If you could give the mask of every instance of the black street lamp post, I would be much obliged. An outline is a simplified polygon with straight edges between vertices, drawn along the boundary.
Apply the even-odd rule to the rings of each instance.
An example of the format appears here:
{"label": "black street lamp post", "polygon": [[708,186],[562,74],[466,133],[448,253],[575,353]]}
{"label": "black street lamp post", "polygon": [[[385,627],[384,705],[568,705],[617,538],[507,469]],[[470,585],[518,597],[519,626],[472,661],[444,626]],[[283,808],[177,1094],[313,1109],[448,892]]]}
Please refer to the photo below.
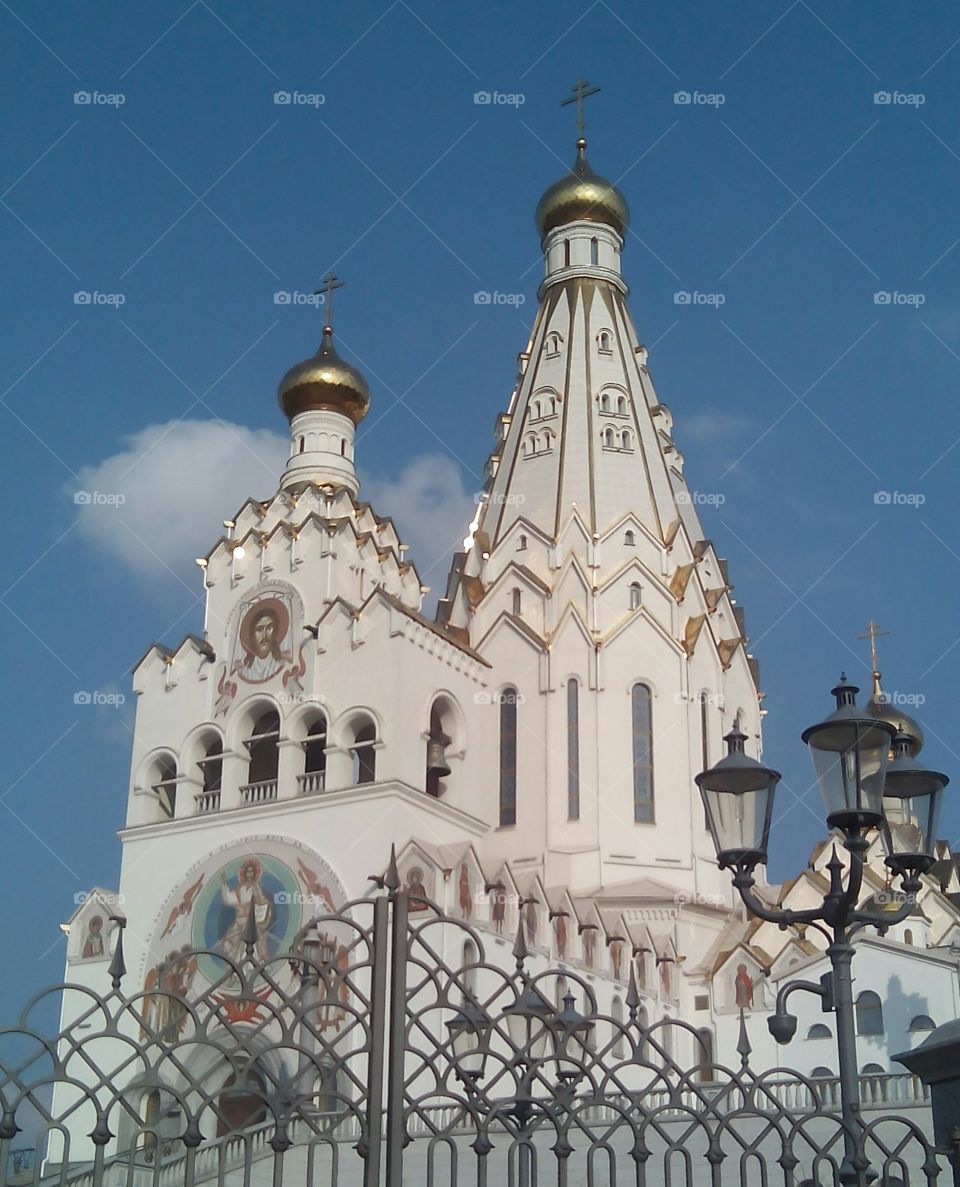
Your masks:
{"label": "black street lamp post", "polygon": [[[922,768],[909,754],[909,739],[886,722],[861,713],[855,705],[856,689],[843,678],[833,691],[838,707],[826,720],[805,730],[801,738],[810,749],[829,827],[839,832],[848,855],[846,884],[843,864],[835,849],[827,867],[831,883],[820,907],[798,911],[771,909],[755,892],[755,868],[766,863],[775,789],[780,775],[744,753],[745,737],[736,724],[726,738],[729,754],[697,777],[720,867],[732,870],[734,884],[751,915],[778,925],[805,924],[824,934],[832,971],[818,983],[794,981],[780,988],[769,1028],[777,1043],[788,1043],[796,1032],[796,1018],[785,1010],[789,994],[803,990],[821,996],[823,1010],[835,1013],[845,1157],[838,1176],[843,1184],[864,1185],[869,1167],[860,1147],[861,1123],[851,965],[854,937],[867,926],[882,932],[910,915],[922,873],[930,868],[940,796],[948,777]],[[869,831],[882,827],[890,871],[900,876],[905,901],[896,912],[880,915],[858,909]]]}

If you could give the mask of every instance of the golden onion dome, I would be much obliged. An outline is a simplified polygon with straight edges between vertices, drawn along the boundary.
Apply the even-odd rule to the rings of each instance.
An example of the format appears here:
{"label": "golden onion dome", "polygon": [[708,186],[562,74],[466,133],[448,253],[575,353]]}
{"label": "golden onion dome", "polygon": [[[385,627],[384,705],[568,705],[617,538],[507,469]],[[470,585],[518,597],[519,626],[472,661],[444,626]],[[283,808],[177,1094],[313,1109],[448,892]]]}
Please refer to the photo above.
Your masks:
{"label": "golden onion dome", "polygon": [[865,712],[872,717],[886,722],[909,737],[910,741],[910,754],[914,757],[919,753],[925,741],[923,729],[917,721],[900,707],[892,702],[882,688],[880,681],[880,673],[875,671],[873,675],[873,691],[870,699],[865,706]]}
{"label": "golden onion dome", "polygon": [[593,172],[585,156],[586,140],[581,138],[577,143],[577,159],[570,171],[546,190],[537,205],[535,217],[538,231],[542,240],[553,228],[579,220],[592,221],[611,225],[622,237],[628,225],[630,216],[628,203],[620,190],[610,181]]}
{"label": "golden onion dome", "polygon": [[369,411],[370,393],[366,380],[358,370],[341,359],[334,348],[332,327],[325,325],[321,346],[312,357],[294,365],[284,376],[279,385],[278,400],[289,421],[300,413],[317,410],[329,410],[349,416],[357,425]]}

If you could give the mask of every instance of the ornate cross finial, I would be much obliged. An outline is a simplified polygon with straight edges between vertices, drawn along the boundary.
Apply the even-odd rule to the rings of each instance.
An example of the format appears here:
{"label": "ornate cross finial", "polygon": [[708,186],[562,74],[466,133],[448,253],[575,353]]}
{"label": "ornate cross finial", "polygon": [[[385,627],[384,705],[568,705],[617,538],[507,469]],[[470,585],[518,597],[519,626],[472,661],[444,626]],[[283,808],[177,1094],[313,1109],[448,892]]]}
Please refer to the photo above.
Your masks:
{"label": "ornate cross finial", "polygon": [[878,637],[888,635],[890,632],[879,627],[879,625],[871,618],[867,624],[865,633],[858,636],[858,639],[870,639],[872,673],[875,675],[879,674],[877,640]]}
{"label": "ornate cross finial", "polygon": [[575,103],[577,104],[577,125],[579,138],[584,138],[585,124],[583,106],[583,100],[600,92],[601,88],[597,86],[591,86],[586,80],[578,79],[576,83],[571,89],[573,94],[561,101],[561,105],[565,106]]}
{"label": "ornate cross finial", "polygon": [[345,281],[338,278],[331,271],[326,276],[322,287],[314,290],[314,295],[324,294],[324,320],[325,328],[333,329],[333,290],[345,286]]}

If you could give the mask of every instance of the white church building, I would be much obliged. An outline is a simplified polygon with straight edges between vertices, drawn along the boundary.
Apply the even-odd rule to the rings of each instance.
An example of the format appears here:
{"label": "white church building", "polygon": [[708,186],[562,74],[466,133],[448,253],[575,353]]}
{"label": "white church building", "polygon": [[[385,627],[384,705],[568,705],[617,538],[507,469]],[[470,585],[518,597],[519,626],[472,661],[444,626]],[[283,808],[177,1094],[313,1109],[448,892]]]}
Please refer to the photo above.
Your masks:
{"label": "white church building", "polygon": [[[124,915],[127,974],[141,987],[155,986],[160,964],[187,947],[243,953],[245,915],[257,917],[259,955],[281,954],[312,911],[371,894],[395,844],[402,883],[487,934],[493,957],[510,963],[512,938],[522,923],[534,967],[570,968],[589,981],[602,1011],[621,1017],[632,965],[647,1018],[680,1017],[696,1027],[718,1060],[734,1064],[742,1008],[757,1066],[789,1065],[824,1076],[837,1073],[832,1017],[798,1000],[798,1039],[781,1052],[764,1025],[782,978],[816,979],[827,966],[820,933],[750,921],[717,863],[694,776],[722,756],[724,735],[738,722],[752,755],[761,756],[762,693],[725,564],[701,525],[680,449],[683,421],[659,400],[631,314],[621,263],[630,210],[621,191],[591,170],[581,139],[573,168],[545,192],[535,213],[545,261],[538,310],[506,407],[497,417],[485,491],[432,620],[420,611],[425,590],[388,508],[364,503],[355,470],[355,432],[372,401],[365,377],[338,357],[329,325],[317,353],[286,371],[278,396],[290,426],[290,455],[275,491],[254,491],[200,562],[207,595],[203,635],[151,646],[133,671],[138,707],[124,819],[116,798],[124,854],[116,891],[93,889],[68,923],[67,981],[104,989],[112,939],[111,915]],[[889,1058],[960,1012],[960,884],[953,855],[943,843],[911,917],[884,937],[861,936],[855,966],[860,1061],[867,1072],[901,1071]],[[796,880],[759,889],[768,901],[802,909],[820,901],[831,845],[824,841]],[[922,729],[886,703],[876,671],[869,710],[905,727],[920,749]],[[883,904],[887,882],[877,845],[863,894]],[[184,994],[204,982],[203,960],[183,972]]]}

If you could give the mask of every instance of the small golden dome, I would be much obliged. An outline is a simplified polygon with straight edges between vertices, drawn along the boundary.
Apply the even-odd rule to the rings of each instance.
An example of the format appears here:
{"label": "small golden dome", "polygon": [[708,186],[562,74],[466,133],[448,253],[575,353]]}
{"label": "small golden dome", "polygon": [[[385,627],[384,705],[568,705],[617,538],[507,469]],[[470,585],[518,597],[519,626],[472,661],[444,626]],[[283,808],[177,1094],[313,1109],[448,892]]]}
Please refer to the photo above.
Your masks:
{"label": "small golden dome", "polygon": [[545,191],[537,206],[535,217],[541,240],[553,228],[582,219],[611,225],[622,237],[629,223],[629,206],[622,192],[611,182],[592,171],[585,156],[586,142],[582,137],[577,143],[578,154],[575,164],[565,176],[554,183]]}
{"label": "small golden dome", "polygon": [[357,425],[369,411],[370,393],[366,381],[359,371],[342,360],[334,349],[332,339],[332,327],[325,326],[321,345],[316,354],[289,369],[279,384],[278,397],[281,407],[289,420],[306,411],[327,410],[338,412],[351,418]]}
{"label": "small golden dome", "polygon": [[886,693],[882,690],[879,672],[873,672],[873,690],[871,698],[865,706],[866,713],[873,717],[886,722],[909,737],[911,741],[909,753],[914,757],[920,752],[925,741],[923,729],[917,721],[899,706],[891,702]]}

